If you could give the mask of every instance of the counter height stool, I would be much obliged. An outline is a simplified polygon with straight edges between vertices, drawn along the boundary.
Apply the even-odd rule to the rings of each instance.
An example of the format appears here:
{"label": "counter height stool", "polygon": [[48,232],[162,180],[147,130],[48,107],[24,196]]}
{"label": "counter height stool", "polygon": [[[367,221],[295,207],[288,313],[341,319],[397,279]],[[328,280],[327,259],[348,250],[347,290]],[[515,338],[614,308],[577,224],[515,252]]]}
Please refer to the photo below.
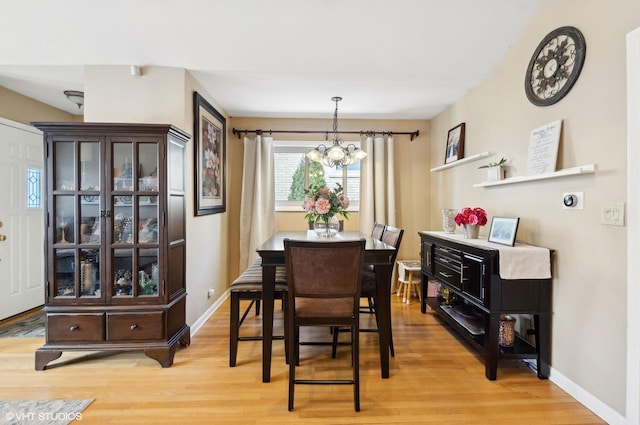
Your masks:
{"label": "counter height stool", "polygon": [[[229,367],[235,367],[236,363],[238,346],[238,341],[261,341],[263,336],[239,336],[240,328],[246,317],[254,305],[256,305],[256,315],[260,310],[259,306],[262,299],[262,266],[261,259],[257,259],[254,263],[249,266],[238,278],[233,281],[230,287],[231,300],[230,315],[230,340]],[[276,270],[274,299],[280,299],[284,302],[285,316],[287,307],[286,302],[287,287],[286,270],[284,266],[278,266]],[[240,300],[249,300],[251,301],[240,318]],[[273,339],[283,339],[283,336],[274,336]]]}

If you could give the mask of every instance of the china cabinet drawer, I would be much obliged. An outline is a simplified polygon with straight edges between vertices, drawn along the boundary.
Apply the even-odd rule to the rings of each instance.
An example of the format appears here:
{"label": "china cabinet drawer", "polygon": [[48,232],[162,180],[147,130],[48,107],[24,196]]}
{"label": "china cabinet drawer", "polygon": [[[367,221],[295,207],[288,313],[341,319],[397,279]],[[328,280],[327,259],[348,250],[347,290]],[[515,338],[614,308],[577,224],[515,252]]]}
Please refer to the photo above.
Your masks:
{"label": "china cabinet drawer", "polygon": [[104,323],[105,319],[103,313],[83,314],[58,314],[55,313],[47,315],[47,342],[93,341],[104,341]]}
{"label": "china cabinet drawer", "polygon": [[125,313],[107,313],[107,340],[112,342],[117,341],[150,340],[162,339],[165,333],[164,318],[164,312],[157,312]]}

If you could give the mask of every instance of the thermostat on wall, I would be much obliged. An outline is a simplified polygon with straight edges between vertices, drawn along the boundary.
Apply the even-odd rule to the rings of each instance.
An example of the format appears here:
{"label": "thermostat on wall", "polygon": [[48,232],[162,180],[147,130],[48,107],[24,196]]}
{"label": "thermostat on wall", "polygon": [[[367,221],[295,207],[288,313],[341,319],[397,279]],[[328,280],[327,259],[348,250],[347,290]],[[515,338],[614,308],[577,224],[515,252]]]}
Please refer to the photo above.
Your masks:
{"label": "thermostat on wall", "polygon": [[568,192],[562,194],[563,209],[577,209],[582,210],[584,207],[584,192]]}

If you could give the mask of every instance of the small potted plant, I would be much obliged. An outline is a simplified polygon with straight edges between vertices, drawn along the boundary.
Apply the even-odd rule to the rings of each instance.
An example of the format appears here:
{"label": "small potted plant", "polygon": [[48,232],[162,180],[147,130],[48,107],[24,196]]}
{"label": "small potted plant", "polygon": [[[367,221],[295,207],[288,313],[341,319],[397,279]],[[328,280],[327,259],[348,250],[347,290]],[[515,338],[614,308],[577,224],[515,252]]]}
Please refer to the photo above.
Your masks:
{"label": "small potted plant", "polygon": [[492,162],[488,164],[478,167],[480,169],[486,168],[488,172],[488,180],[489,182],[501,180],[505,178],[506,176],[508,166],[506,165],[507,159],[503,157],[497,162]]}

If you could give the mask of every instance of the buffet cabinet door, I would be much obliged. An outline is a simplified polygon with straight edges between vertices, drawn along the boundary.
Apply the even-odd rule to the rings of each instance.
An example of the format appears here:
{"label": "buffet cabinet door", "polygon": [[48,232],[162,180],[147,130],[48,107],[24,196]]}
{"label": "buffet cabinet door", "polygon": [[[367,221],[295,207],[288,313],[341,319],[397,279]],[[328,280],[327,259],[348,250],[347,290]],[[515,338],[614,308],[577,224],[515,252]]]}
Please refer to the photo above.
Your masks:
{"label": "buffet cabinet door", "polygon": [[485,274],[486,270],[484,258],[470,254],[464,253],[462,257],[462,289],[464,293],[469,295],[483,304],[485,299]]}

